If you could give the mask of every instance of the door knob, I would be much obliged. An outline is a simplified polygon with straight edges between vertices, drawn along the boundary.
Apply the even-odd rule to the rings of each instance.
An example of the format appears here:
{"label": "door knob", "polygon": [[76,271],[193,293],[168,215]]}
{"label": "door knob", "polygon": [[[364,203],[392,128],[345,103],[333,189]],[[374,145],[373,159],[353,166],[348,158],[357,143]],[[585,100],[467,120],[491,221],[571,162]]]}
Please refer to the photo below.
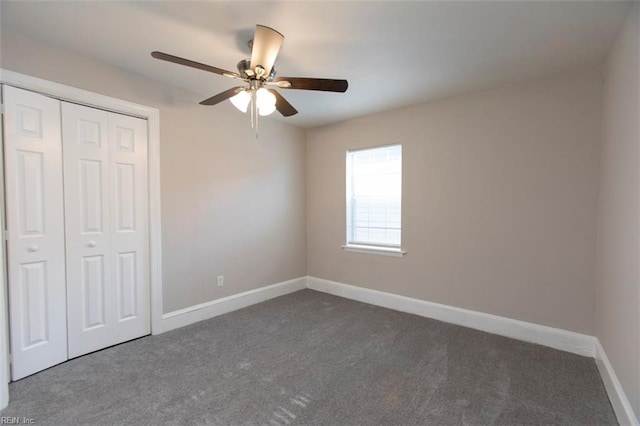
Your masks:
{"label": "door knob", "polygon": [[95,245],[97,245],[95,241],[89,241],[87,245],[89,245],[87,246],[92,248],[97,246]]}
{"label": "door knob", "polygon": [[30,246],[29,246],[27,250],[30,252],[37,252],[39,250],[39,246],[35,244]]}

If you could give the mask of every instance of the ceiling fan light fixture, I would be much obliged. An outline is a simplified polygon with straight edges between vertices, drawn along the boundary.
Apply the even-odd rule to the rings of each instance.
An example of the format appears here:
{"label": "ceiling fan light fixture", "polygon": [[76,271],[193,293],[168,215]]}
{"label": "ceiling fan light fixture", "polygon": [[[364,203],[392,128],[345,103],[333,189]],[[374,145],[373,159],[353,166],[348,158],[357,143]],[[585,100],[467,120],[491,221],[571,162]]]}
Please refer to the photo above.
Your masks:
{"label": "ceiling fan light fixture", "polygon": [[230,98],[231,103],[239,110],[244,113],[247,113],[248,106],[251,100],[251,96],[248,91],[242,90],[237,94]]}
{"label": "ceiling fan light fixture", "polygon": [[258,112],[260,116],[267,116],[273,113],[276,109],[276,107],[274,103],[273,105],[269,105],[261,107],[258,108]]}
{"label": "ceiling fan light fixture", "polygon": [[259,115],[264,116],[269,115],[275,111],[276,107],[276,97],[270,92],[264,88],[259,88],[256,92],[256,102],[258,110]]}

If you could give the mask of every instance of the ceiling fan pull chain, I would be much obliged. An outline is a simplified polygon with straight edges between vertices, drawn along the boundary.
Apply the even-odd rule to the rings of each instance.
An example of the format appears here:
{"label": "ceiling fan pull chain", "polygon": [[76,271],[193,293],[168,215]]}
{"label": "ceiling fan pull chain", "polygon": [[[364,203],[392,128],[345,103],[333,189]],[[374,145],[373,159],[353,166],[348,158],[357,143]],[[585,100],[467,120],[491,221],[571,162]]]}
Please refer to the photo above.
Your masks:
{"label": "ceiling fan pull chain", "polygon": [[254,112],[255,98],[253,90],[251,93],[250,105],[251,113],[251,124],[252,130],[255,126],[255,116]]}
{"label": "ceiling fan pull chain", "polygon": [[256,140],[258,139],[258,135],[259,131],[258,126],[258,119],[256,115],[256,121],[255,132]]}
{"label": "ceiling fan pull chain", "polygon": [[254,93],[254,108],[253,112],[255,117],[255,128],[256,140],[258,139],[259,127],[259,116],[258,111],[257,96],[255,91]]}
{"label": "ceiling fan pull chain", "polygon": [[249,105],[251,112],[251,126],[254,130],[255,128],[256,139],[258,139],[258,111],[256,95],[256,91],[252,89],[251,94],[250,105]]}

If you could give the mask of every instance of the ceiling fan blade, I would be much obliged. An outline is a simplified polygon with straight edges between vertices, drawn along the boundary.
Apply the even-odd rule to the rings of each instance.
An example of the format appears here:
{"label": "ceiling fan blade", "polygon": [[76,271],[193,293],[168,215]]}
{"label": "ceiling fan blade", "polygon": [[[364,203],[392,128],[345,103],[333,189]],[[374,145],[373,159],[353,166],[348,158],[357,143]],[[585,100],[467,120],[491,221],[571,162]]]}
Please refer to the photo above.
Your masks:
{"label": "ceiling fan blade", "polygon": [[223,101],[232,97],[244,89],[244,88],[238,86],[227,90],[207,99],[200,102],[201,105],[208,105],[208,106],[217,104]]}
{"label": "ceiling fan blade", "polygon": [[[278,84],[278,86],[282,88],[306,90],[326,91],[333,92],[345,92],[348,88],[348,80],[327,79],[311,78],[287,77],[278,77],[273,81]],[[287,81],[291,85],[286,85]]]}
{"label": "ceiling fan blade", "polygon": [[262,84],[265,86],[273,86],[281,88],[291,88],[291,83],[290,83],[287,81],[267,81]]}
{"label": "ceiling fan blade", "polygon": [[250,64],[252,70],[257,74],[256,69],[257,66],[261,66],[264,70],[264,77],[266,78],[270,73],[283,42],[284,36],[272,28],[257,24],[254,36]]}
{"label": "ceiling fan blade", "polygon": [[298,112],[286,99],[275,90],[271,89],[267,90],[276,96],[276,108],[284,117],[288,117],[297,114]]}
{"label": "ceiling fan blade", "polygon": [[150,54],[154,58],[182,65],[198,69],[233,78],[244,80],[238,73],[233,72],[212,66],[193,61],[158,51],[155,51]]}

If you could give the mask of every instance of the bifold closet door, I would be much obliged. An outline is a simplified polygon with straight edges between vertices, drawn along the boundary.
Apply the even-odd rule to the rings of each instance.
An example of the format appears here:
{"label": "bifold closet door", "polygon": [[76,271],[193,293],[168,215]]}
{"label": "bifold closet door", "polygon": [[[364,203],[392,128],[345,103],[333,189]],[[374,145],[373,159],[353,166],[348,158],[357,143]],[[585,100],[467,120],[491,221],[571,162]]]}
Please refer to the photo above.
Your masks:
{"label": "bifold closet door", "polygon": [[146,121],[79,105],[62,102],[65,211],[68,326],[68,345],[70,358],[142,336],[150,333],[150,316],[148,275],[147,166],[147,140]]}
{"label": "bifold closet door", "polygon": [[66,360],[67,350],[63,194],[62,153],[60,119],[60,102],[39,94],[3,85],[3,94],[5,106],[4,129],[4,152],[5,158],[8,271],[12,358],[12,379],[16,380]]}

